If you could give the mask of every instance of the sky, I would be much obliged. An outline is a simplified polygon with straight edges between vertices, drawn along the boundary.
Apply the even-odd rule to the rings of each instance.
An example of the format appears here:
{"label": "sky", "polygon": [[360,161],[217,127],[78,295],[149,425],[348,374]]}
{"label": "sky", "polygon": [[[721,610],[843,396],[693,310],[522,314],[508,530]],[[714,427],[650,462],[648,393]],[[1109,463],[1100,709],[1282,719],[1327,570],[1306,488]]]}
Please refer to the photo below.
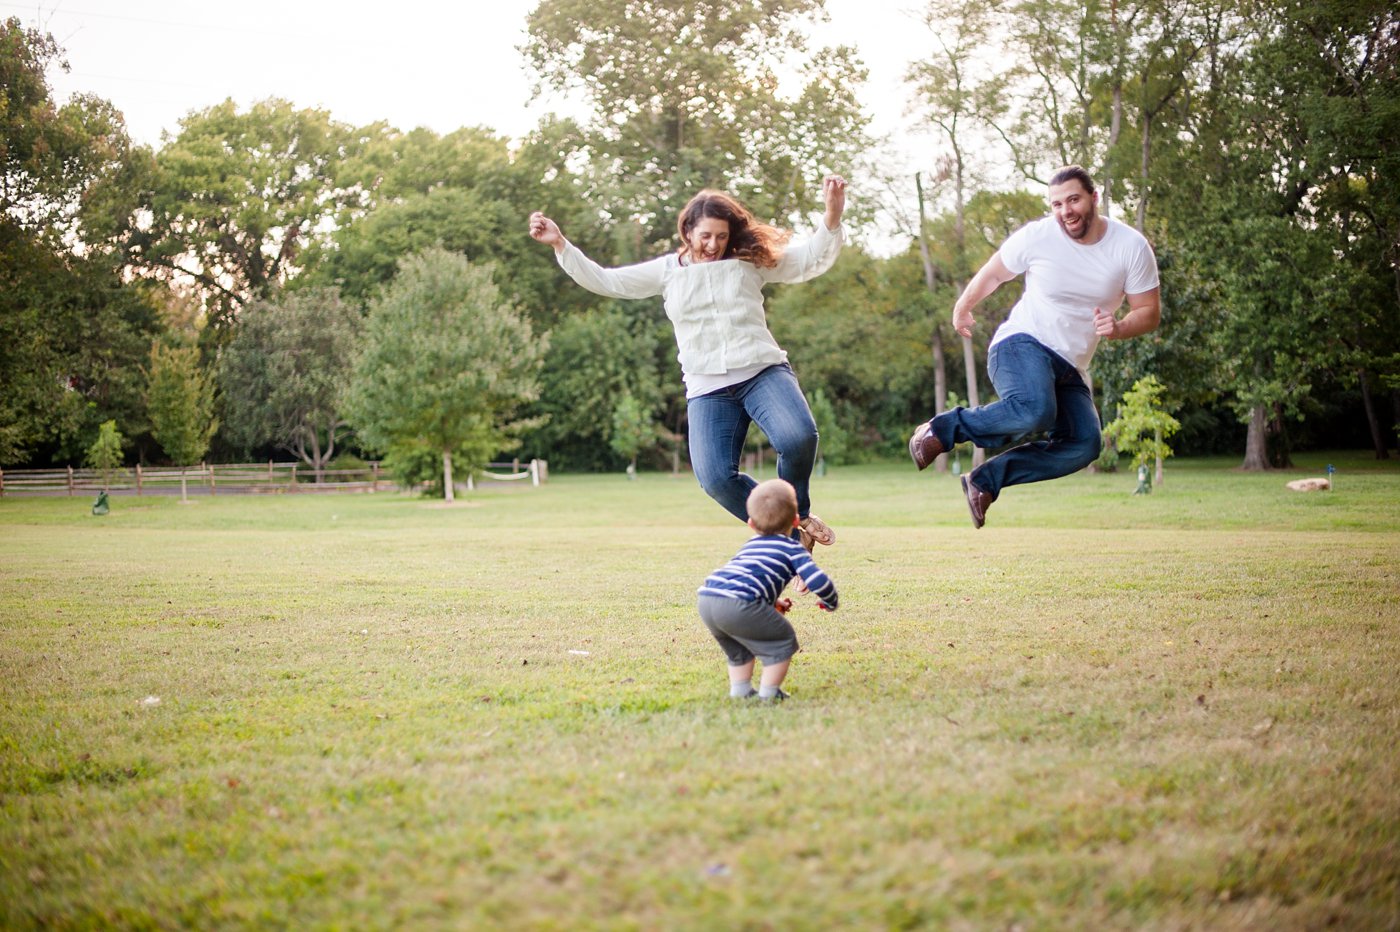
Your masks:
{"label": "sky", "polygon": [[[442,134],[464,126],[486,126],[514,139],[523,136],[550,110],[568,113],[570,102],[556,98],[532,103],[530,82],[519,47],[525,42],[525,19],[539,0],[471,0],[449,3],[436,0],[155,0],[0,0],[0,14],[50,33],[65,50],[71,72],[50,74],[51,85],[60,101],[75,92],[90,92],[110,100],[125,116],[134,140],[158,147],[163,133],[176,133],[182,116],[231,98],[241,107],[275,95],[302,107],[325,108],[337,120],[358,125],[383,119],[403,130],[423,125]],[[826,0],[831,22],[816,27],[814,37],[819,44],[855,44],[872,73],[863,97],[878,132],[899,134],[907,95],[901,83],[905,66],[930,46],[933,37],[917,18],[918,0]]]}
{"label": "sky", "polygon": [[[124,115],[133,141],[159,148],[164,134],[177,135],[182,117],[232,98],[241,110],[269,96],[324,110],[339,122],[361,125],[382,120],[402,130],[423,126],[442,134],[467,126],[484,126],[514,140],[527,135],[547,112],[579,113],[578,105],[557,96],[531,101],[531,79],[519,48],[526,40],[526,18],[540,0],[184,0],[0,0],[0,15],[50,34],[64,50],[70,71],[52,70],[48,78],[57,101],[82,91],[110,100]],[[927,55],[935,39],[919,17],[922,0],[825,0],[830,21],[813,25],[811,46],[854,45],[871,74],[860,94],[875,132],[893,141],[881,155],[882,169],[905,178],[934,164],[939,154],[932,136],[914,129],[905,113],[909,94],[903,79],[909,62]],[[887,217],[864,235],[864,246],[878,254],[894,253],[908,244]],[[851,200],[860,197],[860,179],[852,179]]]}

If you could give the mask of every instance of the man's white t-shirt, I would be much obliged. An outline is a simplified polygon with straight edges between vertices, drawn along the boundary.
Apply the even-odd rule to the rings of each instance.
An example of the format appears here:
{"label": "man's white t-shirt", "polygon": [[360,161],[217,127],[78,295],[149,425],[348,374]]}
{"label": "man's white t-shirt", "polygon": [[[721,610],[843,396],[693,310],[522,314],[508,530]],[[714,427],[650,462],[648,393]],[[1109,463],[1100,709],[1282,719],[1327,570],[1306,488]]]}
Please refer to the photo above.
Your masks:
{"label": "man's white t-shirt", "polygon": [[1068,236],[1053,216],[1028,223],[1010,236],[999,249],[1002,262],[1013,274],[1025,274],[1024,292],[1007,319],[995,333],[992,346],[1014,334],[1028,334],[1072,363],[1088,383],[1088,369],[1099,340],[1094,328],[1094,307],[1113,312],[1121,305],[1126,294],[1140,294],[1159,286],[1156,258],[1147,240],[1136,229],[1108,217],[1106,234],[1093,245],[1082,245]]}

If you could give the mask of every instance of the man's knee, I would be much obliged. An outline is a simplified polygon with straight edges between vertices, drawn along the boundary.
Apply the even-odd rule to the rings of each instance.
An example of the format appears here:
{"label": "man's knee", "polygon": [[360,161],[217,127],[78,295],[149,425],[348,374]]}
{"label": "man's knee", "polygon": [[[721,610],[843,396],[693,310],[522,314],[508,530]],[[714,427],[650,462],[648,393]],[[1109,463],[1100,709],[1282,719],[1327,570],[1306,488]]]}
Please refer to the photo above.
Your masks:
{"label": "man's knee", "polygon": [[1041,394],[1018,394],[1000,399],[1013,413],[1016,430],[1023,434],[1049,431],[1056,425],[1057,407],[1053,397]]}
{"label": "man's knee", "polygon": [[1076,468],[1084,468],[1097,460],[1101,454],[1103,446],[1101,433],[1095,431],[1083,437],[1071,440],[1068,445],[1069,451],[1077,464]]}

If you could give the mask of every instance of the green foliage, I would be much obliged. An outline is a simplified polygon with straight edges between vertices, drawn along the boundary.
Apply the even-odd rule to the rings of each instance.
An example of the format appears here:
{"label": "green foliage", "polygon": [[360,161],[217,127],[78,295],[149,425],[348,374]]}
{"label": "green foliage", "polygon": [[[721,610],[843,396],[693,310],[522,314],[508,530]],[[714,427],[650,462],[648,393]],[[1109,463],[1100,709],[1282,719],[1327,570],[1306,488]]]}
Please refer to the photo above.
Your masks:
{"label": "green foliage", "polygon": [[279,293],[274,299],[255,301],[241,313],[238,329],[220,357],[217,371],[224,427],[230,441],[248,451],[271,443],[289,452],[314,469],[321,469],[334,454],[347,425],[341,409],[344,388],[350,374],[363,323],[359,310],[343,301],[335,288],[310,288]]}
{"label": "green foliage", "polygon": [[77,257],[54,248],[51,244],[0,220],[0,386],[0,464],[13,465],[35,460],[41,465],[80,460],[103,420],[114,419],[139,431],[145,428],[142,367],[152,339],[161,329],[150,296],[140,287],[124,283],[101,256]]}
{"label": "green foliage", "polygon": [[157,153],[140,200],[130,210],[109,216],[104,231],[133,267],[159,280],[192,279],[209,312],[211,336],[221,341],[233,324],[236,310],[252,299],[265,298],[296,274],[301,253],[312,243],[327,236],[326,227],[362,197],[359,191],[337,185],[335,167],[359,147],[362,134],[320,110],[299,109],[287,101],[268,99],[241,113],[232,100],[189,114],[182,122],[180,133]]}
{"label": "green foliage", "polygon": [[530,434],[528,446],[534,455],[549,460],[554,469],[589,470],[616,468],[616,462],[607,455],[612,452],[610,415],[621,398],[632,397],[646,420],[654,423],[663,397],[656,361],[661,346],[641,301],[620,306],[615,304],[567,317],[552,331],[544,365],[540,373],[540,399],[533,409],[541,418],[541,426]]}
{"label": "green foliage", "polygon": [[101,424],[97,438],[88,449],[85,461],[88,466],[103,473],[105,486],[110,483],[110,473],[121,466],[124,460],[123,448],[125,441],[114,420],[108,420]]}
{"label": "green foliage", "polygon": [[498,282],[535,321],[549,322],[580,299],[575,288],[565,290],[552,255],[529,238],[522,217],[544,201],[547,185],[539,180],[543,171],[529,143],[514,157],[505,139],[480,129],[464,129],[442,136],[421,128],[405,134],[386,129],[376,132],[358,155],[345,160],[339,169],[341,183],[365,192],[366,210],[346,218],[331,241],[312,243],[305,256],[308,273],[301,278],[307,284],[335,283],[349,300],[364,303],[393,278],[400,259],[435,245],[460,254],[477,263],[495,262]]}
{"label": "green foliage", "polygon": [[208,450],[209,442],[218,425],[214,412],[214,381],[200,369],[198,348],[191,346],[165,346],[158,342],[152,345],[147,373],[147,407],[152,426],[152,435],[177,467],[197,464]]}
{"label": "green foliage", "polygon": [[609,445],[613,452],[626,459],[634,469],[638,453],[654,444],[659,437],[656,424],[649,411],[630,393],[626,393],[617,399],[613,409]]}
{"label": "green foliage", "polygon": [[[808,52],[803,28],[805,20],[821,12],[821,0],[767,0],[763,4],[723,0],[543,0],[529,16],[529,39],[523,50],[543,85],[582,94],[594,111],[586,125],[587,176],[595,192],[594,204],[613,218],[643,222],[648,254],[672,241],[676,210],[701,187],[732,188],[760,217],[789,222],[820,202],[819,182],[825,170],[847,170],[866,147],[865,120],[854,92],[865,76],[848,47]],[[790,97],[778,94],[778,71],[798,74],[802,89]]]}
{"label": "green foliage", "polygon": [[469,469],[489,462],[493,454],[510,448],[530,422],[515,419],[516,411],[538,396],[538,371],[548,341],[535,337],[528,322],[501,296],[490,267],[476,265],[459,255],[433,247],[402,260],[398,275],[370,307],[362,350],[356,359],[346,400],[348,416],[366,447],[387,451],[394,462],[419,462],[429,454],[450,456]]}
{"label": "green foliage", "polygon": [[65,234],[76,234],[78,214],[85,192],[106,175],[118,171],[131,148],[121,115],[106,100],[79,93],[60,106],[53,100],[46,73],[52,67],[68,68],[53,37],[34,29],[25,29],[18,18],[11,17],[0,23],[0,174],[0,224],[20,226],[28,235],[58,238]]}
{"label": "green foliage", "polygon": [[1136,382],[1123,398],[1118,417],[1104,428],[1105,435],[1112,438],[1121,452],[1131,455],[1135,466],[1140,467],[1156,460],[1173,456],[1173,451],[1165,441],[1180,429],[1180,423],[1163,409],[1162,403],[1165,387],[1153,376],[1146,376]]}
{"label": "green foliage", "polygon": [[807,400],[819,433],[819,457],[833,464],[847,463],[850,452],[851,440],[850,435],[842,426],[837,417],[835,408],[823,390],[819,389],[807,392]]}

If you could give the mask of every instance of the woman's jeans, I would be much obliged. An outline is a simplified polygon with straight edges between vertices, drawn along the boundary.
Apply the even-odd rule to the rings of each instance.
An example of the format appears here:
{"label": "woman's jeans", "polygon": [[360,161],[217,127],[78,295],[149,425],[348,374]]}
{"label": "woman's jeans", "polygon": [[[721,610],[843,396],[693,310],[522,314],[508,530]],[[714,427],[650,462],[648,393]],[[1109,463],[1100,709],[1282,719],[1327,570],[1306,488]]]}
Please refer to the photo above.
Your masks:
{"label": "woman's jeans", "polygon": [[794,373],[787,363],[769,367],[746,381],[688,400],[689,445],[692,468],[704,491],[743,522],[748,518],[746,503],[750,491],[757,485],[756,480],[738,470],[750,422],[757,423],[778,453],[777,475],[792,484],[797,494],[799,516],[806,517],[810,511],[809,484],[818,445],[818,430]]}
{"label": "woman's jeans", "polygon": [[947,450],[958,442],[970,442],[982,448],[1001,448],[1033,433],[1046,432],[1046,439],[1022,444],[988,459],[968,476],[972,485],[995,498],[1007,486],[1046,480],[1068,475],[1092,463],[1101,453],[1101,427],[1090,389],[1072,364],[1028,334],[1016,334],[994,345],[988,354],[988,372],[1000,400],[971,409],[959,407],[935,417],[931,423],[936,436]]}

